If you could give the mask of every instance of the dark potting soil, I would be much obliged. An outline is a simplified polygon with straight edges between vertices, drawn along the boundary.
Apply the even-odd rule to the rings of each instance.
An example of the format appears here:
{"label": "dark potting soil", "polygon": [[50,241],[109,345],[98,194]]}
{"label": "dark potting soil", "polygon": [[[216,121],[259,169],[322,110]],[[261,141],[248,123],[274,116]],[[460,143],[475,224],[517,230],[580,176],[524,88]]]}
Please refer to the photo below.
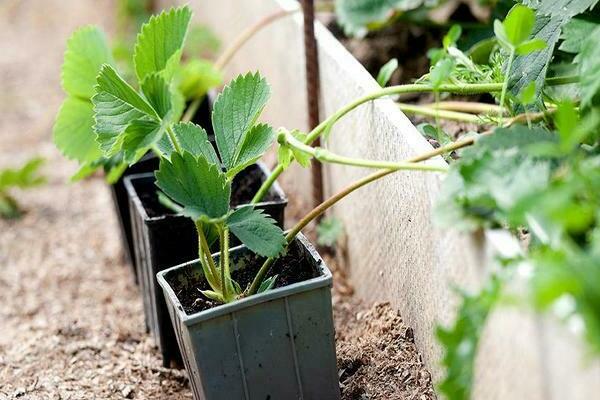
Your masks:
{"label": "dark potting soil", "polygon": [[[235,177],[232,183],[231,206],[233,207],[244,204],[248,204],[259,189],[265,179],[263,172],[257,165],[251,165]],[[140,185],[137,193],[147,213],[149,218],[165,215],[175,215],[175,213],[161,204],[158,199],[157,187],[153,182],[146,185]],[[264,202],[277,200],[277,196],[270,192],[263,199]]]}
{"label": "dark potting soil", "polygon": [[[177,297],[188,315],[212,308],[221,304],[215,301],[208,299],[199,292],[203,290],[210,290],[209,285],[190,264],[181,272],[166,275],[166,280],[173,289]],[[275,262],[266,276],[278,275],[274,287],[275,289],[314,278],[319,276],[318,266],[314,264],[306,249],[301,247],[296,241],[289,246],[287,253],[281,257]],[[238,253],[232,257],[232,277],[242,288],[246,288],[252,281],[265,259],[249,252]]]}

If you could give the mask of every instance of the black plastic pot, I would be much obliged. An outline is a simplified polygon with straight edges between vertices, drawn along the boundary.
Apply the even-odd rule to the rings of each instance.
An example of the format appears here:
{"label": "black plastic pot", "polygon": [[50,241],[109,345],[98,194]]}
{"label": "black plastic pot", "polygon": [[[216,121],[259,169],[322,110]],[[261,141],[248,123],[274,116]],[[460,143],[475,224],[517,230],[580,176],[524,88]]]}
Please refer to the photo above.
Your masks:
{"label": "black plastic pot", "polygon": [[[198,258],[198,239],[194,224],[189,218],[171,213],[157,203],[155,179],[153,174],[140,174],[127,177],[124,183],[128,192],[131,212],[131,220],[135,249],[137,273],[143,298],[145,317],[147,328],[152,334],[162,354],[164,366],[169,366],[172,362],[181,365],[181,357],[163,296],[156,280],[156,274],[164,269]],[[284,218],[284,210],[287,203],[287,199],[278,184],[274,184],[265,202],[257,203],[257,208],[263,209],[283,228]],[[237,175],[233,183],[233,192],[250,176],[256,176],[254,185],[257,189],[271,172],[261,163],[251,166]],[[245,205],[250,201],[255,189],[247,192]],[[232,236],[232,245],[240,244]]]}
{"label": "black plastic pot", "polygon": [[[184,307],[169,282],[190,282],[189,277],[195,275],[201,278],[200,268],[196,266],[197,260],[162,271],[157,276],[168,304],[168,308],[196,400],[269,399],[338,400],[340,396],[336,362],[331,296],[332,276],[315,248],[300,234],[293,244],[298,249],[301,262],[310,263],[317,272],[316,277],[189,315],[184,311]],[[231,260],[249,251],[243,246],[231,250]]]}
{"label": "black plastic pot", "polygon": [[[159,168],[159,159],[153,153],[148,153],[137,163],[127,168],[119,180],[110,187],[113,202],[119,224],[122,241],[124,245],[124,254],[125,262],[131,265],[136,284],[138,280],[135,264],[133,239],[127,191],[124,184],[124,180],[127,176],[135,174],[152,172]],[[210,118],[214,96],[207,96],[205,100],[199,108],[192,121],[206,129],[211,141],[214,139],[214,135]]]}

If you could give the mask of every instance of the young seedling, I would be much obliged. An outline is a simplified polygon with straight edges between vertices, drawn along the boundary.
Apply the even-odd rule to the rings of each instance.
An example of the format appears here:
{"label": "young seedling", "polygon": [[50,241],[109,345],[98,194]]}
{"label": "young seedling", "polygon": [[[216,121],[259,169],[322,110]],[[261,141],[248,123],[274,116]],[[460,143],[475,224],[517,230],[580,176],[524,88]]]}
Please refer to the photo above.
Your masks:
{"label": "young seedling", "polygon": [[7,168],[0,171],[0,217],[7,219],[20,217],[22,212],[16,200],[9,194],[9,190],[16,188],[26,189],[43,184],[46,180],[44,177],[39,175],[38,171],[44,161],[42,158],[33,158],[20,168],[16,169]]}
{"label": "young seedling", "polygon": [[187,6],[162,12],[143,25],[135,43],[133,58],[137,90],[118,73],[105,36],[97,27],[90,26],[79,29],[69,39],[62,69],[62,85],[67,97],[60,109],[54,127],[54,138],[57,146],[67,158],[77,160],[82,166],[73,179],[77,180],[87,176],[102,166],[106,172],[108,181],[113,184],[121,175],[127,166],[136,162],[150,150],[162,155],[160,148],[168,144],[174,146],[172,128],[181,118],[186,102],[202,97],[211,88],[221,84],[220,74],[207,63],[196,61],[182,66],[180,61],[192,14]]}
{"label": "young seedling", "polygon": [[[226,303],[237,299],[244,290],[232,279],[229,254],[231,232],[252,251],[261,256],[274,257],[282,252],[285,243],[282,231],[273,220],[251,205],[234,210],[230,208],[231,185],[234,178],[239,172],[259,159],[271,145],[275,137],[273,129],[268,125],[256,122],[269,97],[270,90],[265,80],[257,74],[247,74],[234,79],[215,100],[212,121],[218,154],[207,139],[205,131],[199,126],[188,123],[174,125],[173,143],[178,145],[167,150],[167,157],[161,160],[160,168],[156,173],[156,184],[168,198],[179,206],[182,214],[192,219],[196,225],[199,241],[199,257],[202,271],[211,289],[201,292],[213,300]],[[219,243],[220,256],[218,265],[213,259],[210,250],[211,245],[217,239]],[[266,290],[274,283],[273,279],[261,288]]]}

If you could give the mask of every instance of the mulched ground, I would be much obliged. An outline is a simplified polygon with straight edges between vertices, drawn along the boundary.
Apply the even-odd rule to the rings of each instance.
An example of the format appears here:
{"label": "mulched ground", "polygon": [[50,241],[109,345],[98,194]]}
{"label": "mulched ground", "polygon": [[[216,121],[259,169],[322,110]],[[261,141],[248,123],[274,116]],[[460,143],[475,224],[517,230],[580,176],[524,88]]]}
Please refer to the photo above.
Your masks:
{"label": "mulched ground", "polygon": [[[28,214],[18,221],[0,221],[0,399],[124,399],[190,399],[191,395],[185,371],[164,369],[151,339],[145,332],[141,299],[127,266],[123,264],[118,232],[108,189],[99,177],[77,184],[65,183],[77,167],[62,158],[51,142],[51,125],[62,96],[59,84],[59,71],[65,40],[73,29],[81,24],[96,23],[111,29],[114,5],[108,0],[65,1],[53,0],[3,0],[0,4],[0,95],[0,167],[19,165],[33,155],[43,155],[47,161],[44,171],[49,184],[30,191],[15,193]],[[335,270],[334,306],[340,379],[344,399],[435,399],[429,373],[425,370],[408,328],[391,308],[385,304],[365,305],[354,299],[341,267],[331,257],[328,262]]]}

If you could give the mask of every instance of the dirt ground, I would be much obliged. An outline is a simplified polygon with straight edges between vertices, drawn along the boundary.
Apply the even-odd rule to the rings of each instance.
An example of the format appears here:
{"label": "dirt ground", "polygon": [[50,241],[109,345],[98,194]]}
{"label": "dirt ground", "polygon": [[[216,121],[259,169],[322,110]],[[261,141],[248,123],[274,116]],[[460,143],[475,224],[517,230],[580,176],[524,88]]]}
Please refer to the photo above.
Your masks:
{"label": "dirt ground", "polygon": [[[59,72],[65,40],[75,27],[93,22],[111,30],[113,3],[107,0],[3,0],[0,4],[0,121],[0,167],[15,166],[37,154],[47,159],[43,172],[48,178],[48,184],[34,190],[16,193],[18,200],[28,212],[21,220],[0,222],[0,399],[191,399],[185,371],[163,368],[151,338],[145,334],[141,299],[137,288],[132,282],[129,268],[122,263],[120,242],[109,192],[99,177],[76,184],[65,183],[77,166],[64,160],[51,142],[51,126],[62,97],[59,82]],[[336,273],[334,304],[340,381],[344,399],[435,399],[429,374],[423,367],[409,328],[402,324],[400,317],[386,305],[364,305],[355,299],[338,263],[330,259]]]}

